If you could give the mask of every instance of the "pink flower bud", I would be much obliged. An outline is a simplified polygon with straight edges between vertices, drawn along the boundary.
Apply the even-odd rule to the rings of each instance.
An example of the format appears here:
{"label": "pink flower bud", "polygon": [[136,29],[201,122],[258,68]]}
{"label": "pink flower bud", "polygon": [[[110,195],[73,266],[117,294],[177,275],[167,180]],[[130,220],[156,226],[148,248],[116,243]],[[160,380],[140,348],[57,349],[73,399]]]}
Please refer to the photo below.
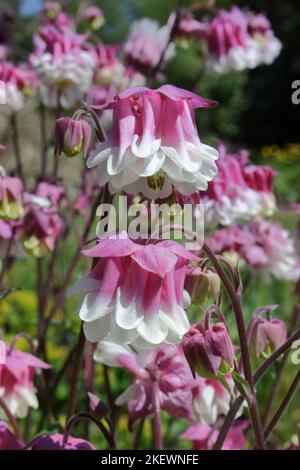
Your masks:
{"label": "pink flower bud", "polygon": [[193,374],[196,372],[202,377],[215,378],[221,375],[228,374],[233,367],[234,353],[233,345],[230,338],[226,325],[222,322],[210,324],[206,330],[205,322],[201,321],[192,326],[189,330],[183,337],[182,344],[184,352]]}
{"label": "pink flower bud", "polygon": [[74,157],[82,152],[86,158],[89,147],[91,138],[92,129],[88,122],[81,118],[77,119],[72,118],[68,117],[62,117],[57,120],[56,125],[55,131],[56,149],[56,153],[59,154],[63,153],[66,157]]}
{"label": "pink flower bud", "polygon": [[207,269],[203,270],[198,266],[194,266],[190,265],[192,266],[188,266],[187,272],[185,280],[185,289],[189,292],[191,299],[192,303],[196,304],[200,304],[206,300],[209,295],[211,295],[215,298],[220,288],[220,278],[216,273],[211,270]]}
{"label": "pink flower bud", "polygon": [[262,356],[267,357],[270,355],[277,349],[286,341],[287,337],[287,330],[284,321],[275,318],[268,320],[257,316],[252,319],[251,332],[251,339],[250,339],[255,356],[258,357]]}
{"label": "pink flower bud", "polygon": [[95,6],[88,6],[83,13],[83,20],[87,22],[93,30],[97,30],[101,28],[105,22],[103,14],[100,8],[99,8]]}

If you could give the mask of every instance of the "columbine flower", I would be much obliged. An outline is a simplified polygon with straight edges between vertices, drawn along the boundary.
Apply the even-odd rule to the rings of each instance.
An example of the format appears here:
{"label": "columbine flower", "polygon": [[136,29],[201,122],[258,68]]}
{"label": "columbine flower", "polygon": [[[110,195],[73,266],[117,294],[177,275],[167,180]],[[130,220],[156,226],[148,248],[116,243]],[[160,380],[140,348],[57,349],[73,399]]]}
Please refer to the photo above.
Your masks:
{"label": "columbine flower", "polygon": [[[131,26],[130,36],[124,46],[124,50],[127,60],[135,65],[146,69],[153,68],[157,65],[166,46],[169,40],[170,29],[170,25],[166,25],[162,27],[155,21],[148,18],[142,18],[142,19],[134,21]],[[173,57],[175,53],[175,45],[170,42],[165,53],[164,60],[167,61]]]}
{"label": "columbine flower", "polygon": [[10,107],[14,111],[18,111],[24,107],[25,101],[24,99],[26,95],[31,95],[34,91],[37,86],[35,76],[31,70],[27,66],[23,65],[17,66],[9,62],[2,62],[0,65],[0,81],[4,86],[4,94],[3,98],[6,105]]}
{"label": "columbine flower", "polygon": [[242,70],[248,68],[254,68],[261,62],[261,54],[256,42],[251,36],[248,31],[248,19],[247,14],[234,5],[229,12],[223,9],[219,10],[217,14],[210,22],[204,23],[205,28],[202,35],[206,49],[206,63],[208,68],[218,73],[226,73],[235,70]]}
{"label": "columbine flower", "polygon": [[67,13],[62,10],[62,6],[59,2],[51,1],[46,1],[41,15],[41,19],[44,24],[48,24],[50,23],[58,28],[64,29],[65,28],[70,28],[70,29],[74,28],[73,20]]}
{"label": "columbine flower", "polygon": [[68,29],[59,30],[49,24],[39,29],[37,34],[34,39],[36,48],[34,52],[31,56],[31,61],[39,80],[41,100],[46,106],[53,107],[61,106],[64,108],[70,108],[78,101],[89,88],[92,82],[94,66],[94,61],[90,53],[83,49],[83,43],[86,36],[80,36]]}
{"label": "columbine flower", "polygon": [[8,426],[4,421],[0,421],[0,450],[21,450],[22,446],[21,445],[14,435],[13,435]]}
{"label": "columbine flower", "polygon": [[[214,427],[208,425],[203,423],[197,423],[189,428],[181,437],[184,439],[191,440],[193,441],[193,450],[212,450],[215,443],[217,439],[219,434],[219,430]],[[241,421],[236,421],[229,431],[222,448],[222,450],[243,450],[245,446],[246,439],[245,438],[244,431],[248,426],[248,422],[243,420]]]}
{"label": "columbine flower", "polygon": [[82,252],[87,257],[100,258],[88,276],[77,282],[71,289],[70,294],[82,293],[84,296],[79,311],[80,318],[84,321],[84,329],[87,339],[92,342],[96,342],[102,339],[111,331],[113,340],[129,343],[143,347],[152,347],[165,341],[174,343],[180,341],[182,335],[187,331],[189,324],[184,307],[190,303],[189,295],[184,289],[184,282],[187,260],[197,260],[197,258],[189,253],[180,245],[171,241],[163,241],[157,244],[143,245],[132,242],[123,232],[118,238],[114,236],[100,241],[96,247]]}
{"label": "columbine flower", "polygon": [[271,25],[269,21],[264,14],[259,14],[255,15],[250,13],[248,16],[248,30],[252,38],[255,42],[258,51],[260,56],[260,63],[267,64],[271,64],[281,52],[282,45],[278,38],[274,34],[272,30]]}
{"label": "columbine flower", "polygon": [[87,163],[88,167],[99,165],[100,185],[110,182],[112,191],[123,190],[132,194],[142,193],[151,199],[170,196],[172,189],[172,183],[180,193],[188,195],[199,189],[205,190],[208,182],[216,175],[217,171],[215,160],[219,157],[216,150],[200,142],[195,124],[194,109],[198,107],[210,107],[215,104],[190,92],[169,85],[165,85],[156,90],[151,90],[147,88],[134,88],[120,93],[110,105],[113,110],[113,126],[107,142],[98,145],[89,157]]}
{"label": "columbine flower", "polygon": [[41,451],[45,450],[48,451],[52,450],[56,451],[65,450],[71,450],[76,451],[85,450],[96,450],[94,446],[86,440],[72,437],[73,436],[68,436],[67,442],[63,445],[64,435],[56,433],[51,435],[42,434],[35,438],[28,444],[25,446],[24,450],[37,450]]}
{"label": "columbine flower", "polygon": [[21,418],[27,415],[29,406],[37,410],[38,404],[36,392],[34,385],[34,376],[36,371],[40,369],[48,369],[50,366],[33,355],[14,349],[10,350],[7,345],[6,361],[4,365],[0,365],[0,396],[12,414]]}
{"label": "columbine flower", "polygon": [[196,371],[201,377],[214,378],[218,378],[228,374],[233,369],[234,353],[234,349],[226,325],[222,322],[206,325],[202,320],[196,324],[192,325],[187,333],[182,337],[182,345],[184,353],[194,375]]}
{"label": "columbine flower", "polygon": [[[216,423],[219,416],[222,415],[227,415],[230,408],[231,398],[229,391],[217,380],[205,379],[197,377],[192,385],[193,401],[193,408],[197,421],[208,425],[212,425]],[[233,381],[230,375],[225,377],[227,387],[233,391],[234,385]],[[240,416],[244,410],[242,406],[237,415]]]}
{"label": "columbine flower", "polygon": [[263,275],[273,274],[277,279],[294,281],[298,280],[300,273],[300,268],[294,242],[288,231],[283,228],[279,223],[270,222],[260,218],[256,218],[249,226],[250,235],[254,238],[254,243],[242,247],[242,254],[247,263],[259,270]]}
{"label": "columbine flower", "polygon": [[217,163],[218,169],[218,174],[209,185],[207,190],[203,196],[203,200],[205,207],[205,220],[207,226],[223,225],[227,226],[235,222],[252,220],[256,215],[269,216],[273,214],[276,206],[275,198],[272,187],[273,179],[276,173],[270,167],[249,165],[248,153],[244,151],[236,154],[228,154],[224,145],[220,143],[218,147],[219,155],[219,159]]}
{"label": "columbine flower", "polygon": [[64,187],[62,186],[51,184],[47,182],[41,181],[37,186],[35,190],[35,195],[39,197],[40,198],[45,198],[50,201],[52,207],[57,210],[59,208],[60,204],[64,202],[66,197],[66,191]]}
{"label": "columbine flower", "polygon": [[42,257],[49,251],[53,251],[57,241],[64,231],[64,220],[56,213],[56,209],[50,207],[51,205],[50,201],[34,194],[26,194],[27,203],[26,210],[22,226],[23,247],[30,254],[38,258]]}
{"label": "columbine flower", "polygon": [[276,318],[266,319],[259,316],[254,316],[251,321],[249,326],[250,338],[251,343],[255,356],[258,357],[262,356],[267,357],[271,354],[283,344],[284,344],[287,338],[287,329],[284,321]]}
{"label": "columbine flower", "polygon": [[84,119],[79,118],[61,117],[56,121],[55,134],[55,141],[56,153],[59,154],[63,153],[66,157],[73,157],[83,152],[85,158],[87,155],[90,145],[92,129],[88,122]]}
{"label": "columbine flower", "polygon": [[12,177],[4,175],[0,173],[0,218],[8,220],[14,220],[21,217],[24,211],[23,206],[23,185],[20,179],[16,177]]}
{"label": "columbine flower", "polygon": [[192,403],[191,382],[193,379],[185,359],[180,350],[174,345],[163,344],[158,348],[154,350],[144,350],[138,349],[135,351],[128,346],[124,346],[114,343],[108,339],[98,343],[97,348],[94,354],[94,359],[98,362],[103,363],[112,367],[125,367],[134,377],[134,381],[124,393],[117,399],[116,404],[121,405],[128,403],[129,423],[130,428],[137,418],[148,415],[153,412],[153,381],[157,381],[159,392],[160,408],[173,416],[183,417],[187,419],[193,419]]}

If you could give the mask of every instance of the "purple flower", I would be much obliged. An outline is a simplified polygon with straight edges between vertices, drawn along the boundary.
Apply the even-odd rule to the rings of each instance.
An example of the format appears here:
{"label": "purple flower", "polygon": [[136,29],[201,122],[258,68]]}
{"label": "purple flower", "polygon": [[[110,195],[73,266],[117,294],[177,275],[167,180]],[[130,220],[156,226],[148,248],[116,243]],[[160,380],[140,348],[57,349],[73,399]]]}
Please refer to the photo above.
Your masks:
{"label": "purple flower", "polygon": [[80,118],[76,119],[68,117],[63,117],[56,120],[55,135],[55,139],[56,153],[59,154],[63,153],[66,157],[74,157],[81,153],[83,153],[86,159],[90,145],[92,130],[88,122],[84,119]]}

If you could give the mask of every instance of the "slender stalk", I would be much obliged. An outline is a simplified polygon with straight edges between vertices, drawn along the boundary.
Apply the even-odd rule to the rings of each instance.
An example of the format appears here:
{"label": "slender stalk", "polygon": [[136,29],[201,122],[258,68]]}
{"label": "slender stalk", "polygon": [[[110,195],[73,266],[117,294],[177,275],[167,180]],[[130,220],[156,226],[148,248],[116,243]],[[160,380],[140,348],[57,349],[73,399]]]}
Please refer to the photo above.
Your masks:
{"label": "slender stalk", "polygon": [[154,419],[153,426],[154,424],[154,444],[155,450],[162,450],[163,448],[163,443],[161,429],[161,413],[160,406],[159,393],[159,389],[157,380],[155,380],[154,379],[152,388],[153,394]]}
{"label": "slender stalk", "polygon": [[[280,356],[288,351],[294,342],[295,341],[300,338],[300,328],[298,328],[288,339],[282,346],[275,351],[273,353],[255,372],[253,377],[256,385],[259,381]],[[224,421],[217,440],[214,446],[214,450],[220,450],[233,423],[236,415],[244,400],[240,395],[234,402],[231,407]]]}
{"label": "slender stalk", "polygon": [[9,261],[12,247],[14,238],[14,234],[13,234],[7,245],[6,250],[3,261],[2,262],[2,266],[0,272],[0,286],[1,286],[4,276],[5,273],[9,265]]}
{"label": "slender stalk", "polygon": [[251,365],[247,341],[247,336],[240,299],[240,295],[237,294],[234,289],[226,274],[214,253],[205,242],[203,245],[203,250],[206,254],[220,278],[222,283],[224,286],[230,299],[235,315],[239,336],[242,362],[245,376],[250,388],[249,404],[249,411],[251,418],[254,433],[258,448],[263,449],[265,448],[263,431],[259,414],[255,392],[255,388]]}
{"label": "slender stalk", "polygon": [[83,329],[83,322],[81,322],[80,330],[78,338],[77,345],[74,357],[73,368],[72,375],[70,383],[70,392],[67,406],[66,421],[67,424],[72,415],[73,415],[76,407],[78,379],[79,377],[81,367],[83,355],[85,341],[85,337]]}
{"label": "slender stalk", "polygon": [[40,124],[40,141],[41,161],[40,176],[41,180],[45,177],[46,173],[47,163],[47,142],[46,121],[46,111],[45,107],[41,104],[39,112]]}
{"label": "slender stalk", "polygon": [[286,395],[280,404],[272,419],[267,427],[264,432],[265,439],[267,439],[283,414],[291,400],[296,390],[300,383],[300,370],[299,370],[294,379],[289,389],[288,390]]}
{"label": "slender stalk", "polygon": [[68,442],[68,438],[71,433],[73,426],[79,421],[85,419],[85,420],[89,420],[93,422],[98,426],[106,440],[109,446],[110,450],[114,450],[115,448],[115,444],[114,439],[110,432],[107,429],[102,423],[101,421],[95,418],[92,414],[85,412],[81,412],[71,417],[68,421],[65,428],[63,441],[63,445],[64,445]]}
{"label": "slender stalk", "polygon": [[145,421],[145,417],[141,417],[139,421],[135,432],[133,441],[132,450],[137,450],[139,446],[142,435],[143,430]]}
{"label": "slender stalk", "polygon": [[14,111],[11,116],[12,136],[12,140],[16,165],[17,172],[23,183],[25,183],[23,167],[21,157],[20,145],[19,136],[19,131],[17,119],[17,115]]}
{"label": "slender stalk", "polygon": [[0,400],[0,406],[3,410],[7,417],[14,431],[14,433],[16,437],[20,442],[20,443],[24,445],[24,441],[22,433],[16,421],[15,417],[14,417],[5,403],[1,397]]}

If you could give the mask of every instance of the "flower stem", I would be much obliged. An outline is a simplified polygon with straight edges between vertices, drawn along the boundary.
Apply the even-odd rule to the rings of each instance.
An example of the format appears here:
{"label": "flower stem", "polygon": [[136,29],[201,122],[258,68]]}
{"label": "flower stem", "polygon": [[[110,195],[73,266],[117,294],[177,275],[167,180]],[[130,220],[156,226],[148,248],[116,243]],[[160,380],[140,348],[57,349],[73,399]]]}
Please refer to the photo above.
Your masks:
{"label": "flower stem", "polygon": [[12,136],[13,145],[15,158],[16,160],[16,167],[18,175],[21,179],[24,185],[25,182],[23,167],[21,157],[20,146],[19,135],[19,131],[17,119],[17,115],[14,111],[11,116]]}
{"label": "flower stem", "polygon": [[217,258],[209,246],[204,241],[203,250],[206,254],[220,278],[226,290],[231,302],[234,311],[238,330],[244,374],[250,388],[249,404],[249,411],[251,418],[254,433],[258,449],[264,449],[265,447],[262,425],[259,414],[255,392],[255,388],[251,365],[247,341],[247,336],[240,299],[240,295],[236,293],[232,285]]}
{"label": "flower stem", "polygon": [[[288,339],[282,346],[275,351],[273,353],[256,371],[253,376],[255,384],[262,378],[267,371],[281,355],[287,352],[290,348],[294,341],[300,338],[300,328],[298,328]],[[233,403],[224,421],[217,440],[214,446],[214,450],[220,450],[233,423],[236,415],[238,411],[242,405],[244,398],[239,396]]]}
{"label": "flower stem", "polygon": [[70,388],[69,401],[68,401],[66,417],[66,424],[69,420],[74,413],[76,407],[77,391],[77,384],[80,372],[82,361],[84,349],[85,339],[83,328],[83,322],[81,322],[80,330],[78,338],[77,345],[74,357],[73,367]]}
{"label": "flower stem", "polygon": [[159,389],[157,380],[154,380],[152,389],[153,391],[153,396],[154,418],[154,444],[155,450],[162,450],[163,448],[163,443],[161,429],[161,415],[159,395]]}
{"label": "flower stem", "polygon": [[284,398],[280,404],[272,419],[267,427],[264,432],[264,436],[266,440],[267,439],[283,414],[292,398],[297,388],[300,383],[300,370],[299,370],[294,379]]}

